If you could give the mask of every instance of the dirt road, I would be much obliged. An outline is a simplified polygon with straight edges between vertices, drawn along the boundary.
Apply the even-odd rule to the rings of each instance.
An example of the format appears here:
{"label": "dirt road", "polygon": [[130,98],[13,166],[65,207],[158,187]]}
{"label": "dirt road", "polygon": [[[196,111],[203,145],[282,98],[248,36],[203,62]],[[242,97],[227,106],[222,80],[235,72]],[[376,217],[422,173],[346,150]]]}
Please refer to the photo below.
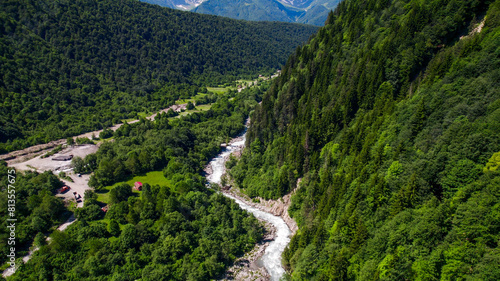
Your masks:
{"label": "dirt road", "polygon": [[[42,155],[48,152],[52,149],[57,146],[66,144],[67,140],[65,139],[58,139],[45,144],[41,144],[29,147],[24,149],[11,152],[6,154],[0,155],[0,160],[5,160],[9,165],[26,161],[38,155]],[[103,130],[99,130],[95,131],[89,132],[73,137],[74,138],[87,138],[92,139],[93,135],[94,136],[98,137]],[[166,112],[170,109],[172,109],[177,112],[180,112],[181,110],[186,108],[187,104],[182,104],[180,105],[173,105],[165,109],[159,111],[159,113]],[[123,123],[121,123],[108,128],[115,131],[123,125]],[[154,120],[158,113],[155,113],[145,118],[149,120]],[[126,122],[130,124],[138,122],[139,119]]]}

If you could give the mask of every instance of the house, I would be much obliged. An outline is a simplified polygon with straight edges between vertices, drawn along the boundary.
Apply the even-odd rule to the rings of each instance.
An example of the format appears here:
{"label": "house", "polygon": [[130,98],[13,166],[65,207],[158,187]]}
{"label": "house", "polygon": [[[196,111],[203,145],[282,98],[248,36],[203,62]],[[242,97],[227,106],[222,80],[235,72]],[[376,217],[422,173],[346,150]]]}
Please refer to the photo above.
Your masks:
{"label": "house", "polygon": [[140,182],[135,182],[134,185],[134,189],[138,191],[141,191],[142,189],[142,183]]}

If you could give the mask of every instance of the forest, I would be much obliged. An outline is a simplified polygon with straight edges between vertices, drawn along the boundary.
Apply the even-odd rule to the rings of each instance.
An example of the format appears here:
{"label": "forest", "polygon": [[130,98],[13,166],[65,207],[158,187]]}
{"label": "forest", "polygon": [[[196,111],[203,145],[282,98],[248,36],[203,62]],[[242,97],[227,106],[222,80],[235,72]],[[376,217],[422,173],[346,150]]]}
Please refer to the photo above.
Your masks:
{"label": "forest", "polygon": [[[65,208],[62,200],[54,196],[57,189],[64,185],[59,178],[50,172],[41,173],[30,172],[22,173],[6,166],[4,161],[0,165],[0,217],[2,221],[0,232],[0,263],[3,264],[8,260],[9,248],[13,245],[8,245],[10,234],[9,223],[6,219],[18,219],[15,223],[16,242],[15,246],[18,250],[17,255],[26,254],[29,247],[35,241],[44,241],[43,233],[51,231],[57,226],[64,222],[69,215],[69,211]],[[14,217],[9,216],[11,212],[9,210],[9,200],[15,200],[14,209],[13,213]],[[6,184],[10,184],[13,188],[8,189]]]}
{"label": "forest", "polygon": [[[247,118],[251,118],[246,148],[240,159],[229,161],[231,181],[249,196],[276,199],[294,191],[289,212],[300,227],[282,256],[287,280],[499,280],[500,274],[500,0],[344,0],[329,16],[323,29],[276,23],[250,23],[163,9],[132,0],[58,1],[37,2],[8,0],[0,2],[1,36],[1,153],[104,126],[173,104],[179,98],[191,97],[208,85],[224,83],[241,76],[274,70],[288,56],[287,49],[317,30],[317,34],[291,54],[277,79],[261,88],[201,99],[213,103],[211,109],[180,117],[164,112],[153,121],[145,119],[102,134],[107,137],[96,154],[72,160],[77,172],[92,174],[89,184],[96,190],[84,195],[85,207],[75,210],[78,221],[62,232],[54,230],[71,210],[53,195],[62,184],[53,173],[15,173],[20,249],[25,252],[31,245],[39,248],[28,264],[23,264],[11,280],[209,280],[221,277],[225,269],[239,256],[253,248],[264,232],[262,225],[227,198],[206,187],[202,169],[209,159],[221,151],[221,144],[240,133]],[[1,260],[6,261],[7,176],[9,168],[0,162]],[[142,192],[134,191],[126,181],[153,171],[160,174],[165,184],[144,184]],[[244,37],[231,38],[232,30]]]}
{"label": "forest", "polygon": [[500,165],[500,1],[444,0],[417,1],[413,0],[348,0],[340,3],[336,10],[330,13],[326,26],[290,57],[280,77],[273,83],[252,115],[245,152],[230,173],[237,186],[251,197],[278,198],[296,189],[289,212],[300,227],[282,256],[288,272],[286,280],[498,280],[500,276],[500,175],[498,169]]}
{"label": "forest", "polygon": [[108,127],[125,119],[137,118],[139,113],[148,113],[169,107],[178,99],[193,96],[206,86],[215,86],[240,79],[273,73],[282,66],[295,47],[306,41],[318,28],[312,26],[272,22],[247,22],[206,15],[202,15],[163,8],[134,0],[115,1],[109,0],[45,1],[8,0],[0,2],[0,114],[0,154],[42,143]]}
{"label": "forest", "polygon": [[[10,280],[209,280],[221,276],[237,257],[254,248],[255,244],[262,239],[264,228],[258,220],[241,209],[235,202],[208,188],[202,171],[207,162],[221,150],[221,143],[241,133],[245,122],[250,112],[260,100],[268,85],[263,84],[260,88],[246,89],[240,93],[221,95],[209,110],[175,118],[167,118],[165,112],[153,121],[143,119],[139,122],[123,126],[113,134],[114,141],[102,144],[97,153],[89,155],[83,159],[76,158],[72,161],[79,173],[93,173],[91,180],[94,190],[85,192],[84,207],[75,210],[77,221],[64,231],[35,228],[33,222],[28,226],[31,236],[28,244],[40,247],[29,262],[21,266]],[[141,192],[134,191],[124,180],[150,171],[161,171],[168,184],[154,185],[145,182]],[[26,205],[31,209],[48,207],[43,195],[47,194],[60,204],[53,196],[54,188],[45,190],[32,189]],[[49,181],[51,174],[26,174],[42,183]],[[52,188],[59,186],[59,181],[53,181]],[[57,212],[55,208],[45,216]],[[106,212],[102,210],[104,206],[108,208]],[[50,219],[45,225],[50,226]]]}

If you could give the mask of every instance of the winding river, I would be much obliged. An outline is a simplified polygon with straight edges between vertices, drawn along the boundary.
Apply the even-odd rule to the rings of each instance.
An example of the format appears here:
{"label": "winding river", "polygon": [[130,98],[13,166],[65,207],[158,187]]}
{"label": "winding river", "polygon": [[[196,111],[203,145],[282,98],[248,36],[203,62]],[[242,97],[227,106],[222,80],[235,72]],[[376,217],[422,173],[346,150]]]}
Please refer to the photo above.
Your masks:
{"label": "winding river", "polygon": [[[285,272],[281,263],[281,255],[290,240],[291,231],[285,222],[282,218],[260,210],[248,205],[244,202],[228,194],[222,193],[227,197],[232,199],[243,209],[251,213],[256,217],[272,224],[276,229],[276,235],[273,241],[267,247],[264,254],[257,263],[263,264],[270,275],[272,281],[279,281]],[[221,178],[225,170],[225,163],[231,153],[241,151],[244,147],[246,136],[246,129],[244,133],[241,137],[235,139],[227,146],[225,150],[212,160],[209,164],[213,172],[206,179],[211,183],[215,183],[219,184],[221,182]]]}

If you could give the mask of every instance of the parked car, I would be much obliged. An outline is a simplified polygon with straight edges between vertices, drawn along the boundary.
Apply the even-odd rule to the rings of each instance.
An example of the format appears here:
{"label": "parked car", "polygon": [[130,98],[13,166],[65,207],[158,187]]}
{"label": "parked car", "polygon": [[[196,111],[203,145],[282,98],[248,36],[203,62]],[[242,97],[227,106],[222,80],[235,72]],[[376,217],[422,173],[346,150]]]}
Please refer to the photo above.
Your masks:
{"label": "parked car", "polygon": [[68,186],[64,186],[58,190],[59,193],[63,193],[67,192],[70,188]]}

